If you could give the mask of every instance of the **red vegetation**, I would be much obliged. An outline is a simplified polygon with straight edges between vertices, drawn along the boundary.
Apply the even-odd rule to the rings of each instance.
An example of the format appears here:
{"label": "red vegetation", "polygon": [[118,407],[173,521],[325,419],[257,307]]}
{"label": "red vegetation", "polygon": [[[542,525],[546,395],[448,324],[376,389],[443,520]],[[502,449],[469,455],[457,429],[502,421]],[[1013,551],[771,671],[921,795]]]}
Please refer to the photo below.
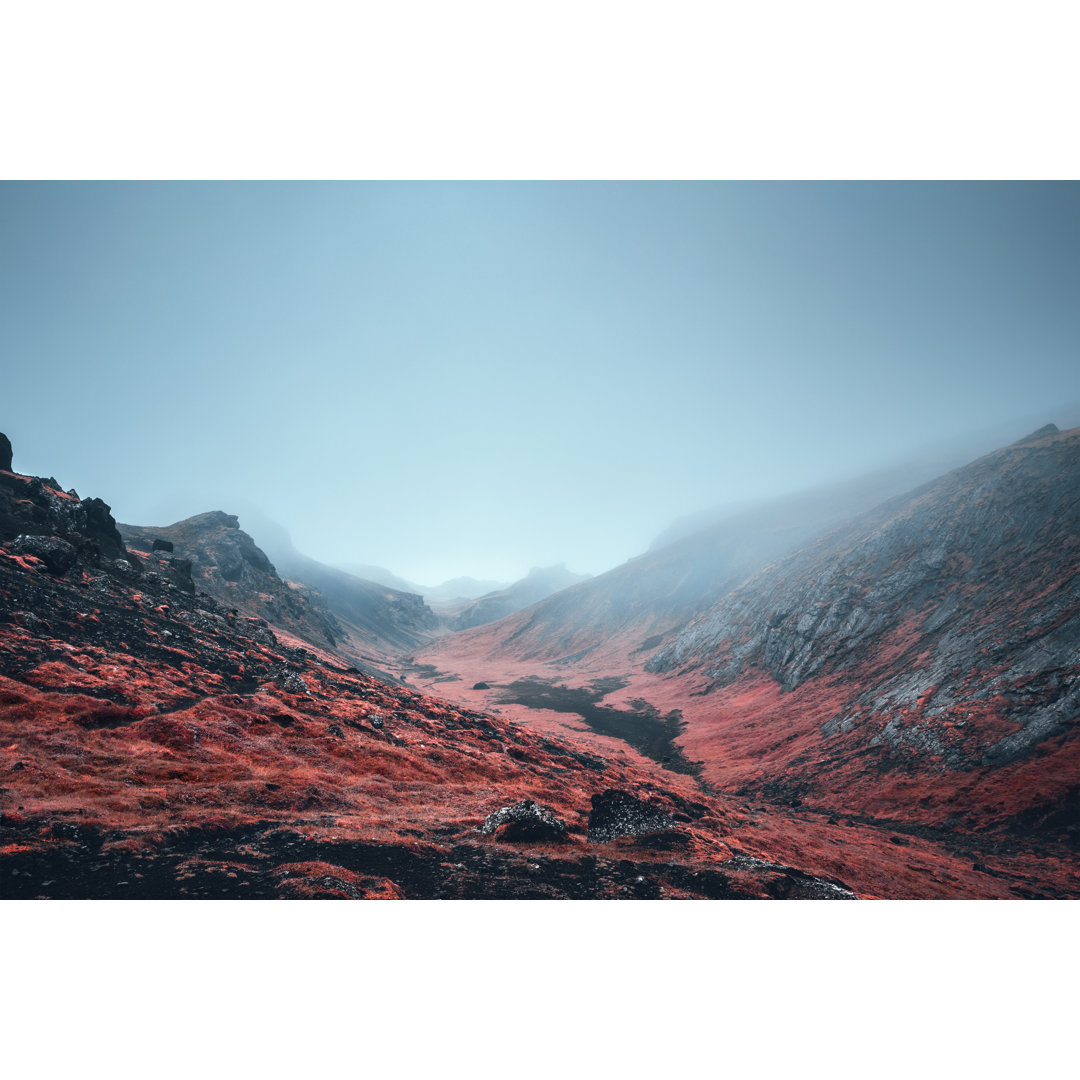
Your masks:
{"label": "red vegetation", "polygon": [[[775,564],[727,594],[676,635],[658,622],[662,601],[602,635],[595,627],[603,608],[584,586],[496,623],[445,638],[416,655],[413,679],[470,706],[495,708],[536,730],[560,732],[602,753],[616,753],[617,739],[589,730],[583,716],[502,703],[510,686],[530,677],[580,689],[608,682],[601,704],[625,711],[646,702],[661,716],[677,709],[684,727],[674,742],[709,787],[754,808],[755,828],[771,851],[819,873],[840,876],[860,891],[884,896],[1080,895],[1076,848],[1080,840],[1080,704],[1080,594],[1077,590],[1080,539],[1074,491],[1080,479],[1080,432],[1049,431],[960,469],[909,497],[892,501]],[[624,758],[643,768],[657,767],[624,745]],[[633,562],[618,572],[625,587],[636,567]],[[667,660],[655,664],[662,637]]]}
{"label": "red vegetation", "polygon": [[[774,860],[731,862],[750,853],[732,834],[742,816],[724,801],[705,799],[689,777],[657,773],[621,753],[608,757],[585,755],[571,743],[350,670],[335,656],[265,634],[250,638],[243,622],[221,618],[211,601],[144,581],[137,587],[86,566],[59,576],[30,570],[0,550],[0,830],[0,875],[5,897],[472,897],[791,896],[844,895],[842,889]],[[654,838],[630,835],[597,845],[586,838],[592,795],[614,788],[651,802],[679,824]],[[560,842],[505,842],[478,831],[489,814],[526,798],[550,807],[568,829]]]}
{"label": "red vegetation", "polygon": [[[227,524],[210,515],[220,548],[198,577],[226,601],[200,592],[182,558],[126,554],[105,504],[60,497],[54,484],[0,473],[0,888],[10,897],[292,897],[296,898],[543,897],[866,897],[1066,897],[1080,895],[1076,856],[1080,762],[1074,728],[1048,731],[1019,754],[999,754],[1031,710],[1056,705],[1075,682],[1075,666],[1021,673],[1013,658],[1035,624],[1066,632],[1076,543],[1039,532],[1036,570],[1020,573],[999,544],[945,551],[929,568],[932,588],[958,589],[977,657],[959,674],[941,655],[942,631],[925,628],[943,602],[920,578],[868,643],[797,630],[833,611],[816,570],[798,579],[802,608],[752,605],[680,654],[682,665],[668,672],[645,670],[661,643],[673,642],[678,621],[637,596],[607,633],[596,634],[604,603],[587,611],[587,631],[564,623],[579,587],[502,621],[449,637],[415,658],[410,677],[440,697],[375,677],[315,644],[333,636],[310,630],[317,608],[280,609],[276,592],[233,612],[234,577],[282,584]],[[605,843],[588,838],[596,798],[610,806],[644,804],[664,827],[629,828]],[[529,800],[558,820],[545,841],[482,826],[493,812]],[[882,573],[906,573],[918,556],[882,549],[878,566],[844,580],[863,599]],[[549,690],[540,709],[509,701],[512,686],[538,677]],[[791,634],[791,650],[751,650],[775,630]],[[969,494],[981,521],[995,522],[977,485]],[[281,615],[272,629],[257,612]]]}

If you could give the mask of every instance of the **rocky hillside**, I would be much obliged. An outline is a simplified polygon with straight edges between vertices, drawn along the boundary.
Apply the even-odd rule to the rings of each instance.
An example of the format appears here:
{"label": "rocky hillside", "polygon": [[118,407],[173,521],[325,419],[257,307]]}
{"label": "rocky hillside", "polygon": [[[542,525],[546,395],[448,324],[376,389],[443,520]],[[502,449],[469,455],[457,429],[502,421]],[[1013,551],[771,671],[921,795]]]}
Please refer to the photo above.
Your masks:
{"label": "rocky hillside", "polygon": [[447,636],[417,656],[411,678],[467,706],[504,708],[523,724],[605,747],[618,738],[675,771],[691,770],[708,786],[767,808],[822,815],[844,827],[855,823],[977,849],[976,864],[1007,876],[1025,858],[1039,866],[1031,878],[1080,891],[1075,859],[1080,829],[1080,431],[1048,428],[823,531],[810,513],[799,522],[778,512],[739,515],[494,624]]}
{"label": "rocky hillside", "polygon": [[[770,680],[782,692],[771,700],[778,719],[816,701],[814,726],[789,742],[791,754],[776,753],[773,779],[836,802],[844,797],[836,774],[886,776],[919,774],[937,790],[920,792],[926,806],[950,801],[961,809],[956,793],[971,776],[981,775],[984,791],[995,790],[1000,814],[1047,813],[1038,806],[1059,799],[1059,809],[1078,818],[1080,697],[1080,428],[1062,433],[1051,426],[877,508],[763,571],[727,595],[648,662],[651,672],[704,676],[725,729],[738,722],[722,691]],[[1005,779],[1011,775],[1016,789],[1006,794]]]}
{"label": "rocky hillside", "polygon": [[[904,471],[894,471],[879,478],[863,479],[746,508],[685,537],[655,548],[610,571],[563,589],[488,626],[478,619],[451,625],[464,632],[434,647],[430,659],[443,652],[480,653],[572,668],[584,664],[594,672],[607,666],[608,675],[651,654],[717,600],[773,560],[788,553],[840,522],[880,501]],[[499,615],[496,604],[488,614]]]}
{"label": "rocky hillside", "polygon": [[130,551],[148,569],[164,573],[186,568],[198,589],[213,597],[224,609],[260,618],[269,624],[312,643],[332,648],[342,643],[346,634],[317,590],[282,580],[267,556],[239,526],[238,517],[213,510],[164,527],[119,525],[119,532]]}

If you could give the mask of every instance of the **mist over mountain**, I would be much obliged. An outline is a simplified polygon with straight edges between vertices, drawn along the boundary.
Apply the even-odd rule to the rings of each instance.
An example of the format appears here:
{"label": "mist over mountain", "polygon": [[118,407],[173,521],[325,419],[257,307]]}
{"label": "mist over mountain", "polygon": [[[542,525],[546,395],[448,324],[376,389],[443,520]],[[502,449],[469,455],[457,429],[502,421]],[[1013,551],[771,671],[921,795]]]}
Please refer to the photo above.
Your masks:
{"label": "mist over mountain", "polygon": [[490,593],[499,591],[508,587],[508,583],[491,580],[481,580],[465,576],[450,579],[437,586],[425,587],[421,589],[428,602],[445,605],[454,604],[462,600],[472,600]]}
{"label": "mist over mountain", "polygon": [[461,630],[491,622],[536,603],[551,595],[587,579],[589,575],[577,574],[567,569],[565,563],[549,567],[533,568],[525,578],[503,589],[487,593],[459,611],[449,624],[452,630]]}
{"label": "mist over mountain", "polygon": [[[812,487],[802,492],[791,492],[785,499],[793,509],[799,503],[816,508],[813,512],[825,520],[832,514],[834,520],[841,521],[860,505],[868,507],[892,495],[904,492],[987,453],[1013,440],[1019,431],[1036,429],[1041,424],[1045,413],[1011,417],[1007,422],[963,432],[943,433],[923,446],[915,447],[911,457],[865,474],[856,473],[847,479]],[[761,508],[760,503],[745,501],[740,503],[725,503],[678,518],[654,539],[648,550],[654,550],[745,512]],[[1080,401],[1057,406],[1054,411],[1064,429],[1080,426]],[[835,510],[829,511],[830,499],[835,502]],[[782,500],[771,500],[775,506]]]}
{"label": "mist over mountain", "polygon": [[[81,490],[107,490],[120,521],[165,524],[218,508],[246,519],[241,497],[287,527],[296,548],[323,564],[382,566],[407,582],[430,586],[460,576],[507,583],[558,561],[594,576],[637,556],[676,518],[719,503],[758,502],[892,467],[945,433],[975,431],[1034,413],[1070,427],[1056,407],[1080,399],[1076,373],[1078,220],[1076,187],[1068,184],[96,184],[5,184],[1,190],[0,355],[6,356],[4,422],[29,473],[69,469],[65,482]],[[201,392],[198,439],[147,405],[175,394],[178,381]],[[51,372],[49,409],[40,409],[40,370]]]}
{"label": "mist over mountain", "polygon": [[399,591],[420,594],[424,593],[423,587],[419,586],[400,577],[387,568],[368,564],[348,563],[335,567],[355,577],[371,581]]}
{"label": "mist over mountain", "polygon": [[19,898],[1077,898],[1080,833],[1080,365],[1080,185],[1072,183],[209,183],[0,184],[0,354],[6,357],[0,453],[0,892]]}

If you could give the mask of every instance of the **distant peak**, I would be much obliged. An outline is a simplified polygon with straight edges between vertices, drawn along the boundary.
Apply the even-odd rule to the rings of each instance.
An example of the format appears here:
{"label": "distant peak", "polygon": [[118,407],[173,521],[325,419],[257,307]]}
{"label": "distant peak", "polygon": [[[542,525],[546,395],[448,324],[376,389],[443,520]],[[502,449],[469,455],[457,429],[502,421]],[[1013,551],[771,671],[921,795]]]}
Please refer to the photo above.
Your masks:
{"label": "distant peak", "polygon": [[1053,423],[1048,423],[1035,431],[1011,444],[1016,447],[1058,433],[1060,429]]}
{"label": "distant peak", "polygon": [[8,471],[12,471],[12,445],[6,434],[0,433],[0,470]]}

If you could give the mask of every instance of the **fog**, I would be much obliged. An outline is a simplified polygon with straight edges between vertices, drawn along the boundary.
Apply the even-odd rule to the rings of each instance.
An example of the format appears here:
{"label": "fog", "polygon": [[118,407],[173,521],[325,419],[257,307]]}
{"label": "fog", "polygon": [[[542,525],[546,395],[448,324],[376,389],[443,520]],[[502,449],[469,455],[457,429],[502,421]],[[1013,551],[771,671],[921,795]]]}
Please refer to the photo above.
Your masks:
{"label": "fog", "polygon": [[1080,191],[1075,183],[619,183],[39,184],[0,184],[0,428],[13,439],[16,467],[106,499],[123,522],[160,525],[209,509],[258,513],[285,526],[297,548],[326,563],[381,565],[411,581],[434,584],[461,575],[512,582],[532,567],[564,562],[575,572],[597,574],[643,551],[677,519],[721,504],[740,505],[886,468],[948,447],[985,450],[1046,422],[1074,423],[1080,398]]}

